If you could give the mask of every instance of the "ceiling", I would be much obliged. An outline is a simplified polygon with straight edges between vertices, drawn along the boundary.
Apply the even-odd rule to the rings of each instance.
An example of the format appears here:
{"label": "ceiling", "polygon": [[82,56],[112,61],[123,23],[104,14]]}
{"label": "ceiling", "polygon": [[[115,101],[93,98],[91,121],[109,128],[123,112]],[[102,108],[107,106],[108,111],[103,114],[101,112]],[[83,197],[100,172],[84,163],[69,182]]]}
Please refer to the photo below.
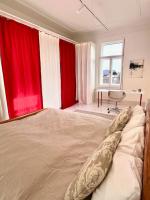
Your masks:
{"label": "ceiling", "polygon": [[[51,20],[63,27],[67,30],[74,33],[79,32],[86,32],[99,30],[102,31],[106,31],[102,25],[84,8],[78,14],[77,11],[81,6],[81,2],[78,0],[15,0],[24,6],[29,8],[46,18]],[[145,24],[150,24],[150,0],[82,0],[106,26],[111,30],[123,27],[134,26],[139,26]]]}

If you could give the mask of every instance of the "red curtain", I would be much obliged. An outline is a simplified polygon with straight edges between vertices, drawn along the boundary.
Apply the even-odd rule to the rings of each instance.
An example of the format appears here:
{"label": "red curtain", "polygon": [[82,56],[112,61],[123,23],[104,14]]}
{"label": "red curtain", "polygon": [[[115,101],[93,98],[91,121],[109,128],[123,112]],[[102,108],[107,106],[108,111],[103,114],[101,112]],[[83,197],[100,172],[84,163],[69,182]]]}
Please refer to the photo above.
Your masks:
{"label": "red curtain", "polygon": [[75,45],[71,43],[67,42],[63,40],[60,40],[60,58],[61,76],[61,95],[62,109],[69,107],[76,103],[76,78],[75,61]]}
{"label": "red curtain", "polygon": [[16,22],[12,20],[7,19],[3,17],[0,17],[0,49],[4,79],[4,83],[5,85],[7,102],[8,106],[8,110],[10,118],[12,118],[28,113],[35,111],[42,108],[42,99],[40,69],[40,61],[39,44],[39,40],[38,31],[22,24]]}

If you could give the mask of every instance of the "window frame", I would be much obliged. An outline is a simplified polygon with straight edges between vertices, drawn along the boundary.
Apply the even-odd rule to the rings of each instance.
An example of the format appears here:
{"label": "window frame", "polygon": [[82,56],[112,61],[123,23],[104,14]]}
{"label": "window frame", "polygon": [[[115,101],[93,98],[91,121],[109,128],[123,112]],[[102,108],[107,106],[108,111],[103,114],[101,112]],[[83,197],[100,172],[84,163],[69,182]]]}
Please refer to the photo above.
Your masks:
{"label": "window frame", "polygon": [[[125,40],[116,40],[118,41],[104,42],[102,43],[100,49],[101,47],[100,52],[99,63],[98,84],[101,88],[111,88],[120,89],[122,88],[123,80],[123,66],[124,54]],[[112,84],[112,60],[115,58],[121,58],[121,71],[120,80],[120,84]],[[123,45],[122,50],[122,54],[120,55],[102,56],[101,57],[103,48],[105,45],[117,44],[118,43],[122,43]],[[109,59],[110,62],[109,67],[110,72],[108,73],[110,74],[109,83],[107,84],[108,83],[104,83],[103,84],[102,79],[101,72],[102,74],[101,64],[101,60],[104,59]]]}

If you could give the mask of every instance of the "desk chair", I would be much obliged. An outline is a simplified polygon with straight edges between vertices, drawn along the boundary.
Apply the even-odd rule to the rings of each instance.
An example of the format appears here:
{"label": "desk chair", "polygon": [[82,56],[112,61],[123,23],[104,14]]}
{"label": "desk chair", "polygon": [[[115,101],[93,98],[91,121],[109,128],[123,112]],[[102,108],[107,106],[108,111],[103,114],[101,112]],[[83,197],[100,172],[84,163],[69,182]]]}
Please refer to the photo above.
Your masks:
{"label": "desk chair", "polygon": [[115,107],[109,108],[107,109],[109,114],[111,111],[116,111],[114,112],[118,113],[122,110],[118,108],[118,102],[120,102],[126,97],[126,93],[123,91],[109,91],[108,94],[109,99],[113,101],[114,103],[115,101]]}

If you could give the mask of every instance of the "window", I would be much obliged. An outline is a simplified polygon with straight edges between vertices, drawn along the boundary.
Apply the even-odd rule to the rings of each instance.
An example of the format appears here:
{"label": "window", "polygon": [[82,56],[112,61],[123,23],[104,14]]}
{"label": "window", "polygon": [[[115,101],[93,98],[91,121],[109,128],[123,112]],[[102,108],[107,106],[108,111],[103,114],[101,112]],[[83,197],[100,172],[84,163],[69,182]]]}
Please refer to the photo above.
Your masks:
{"label": "window", "polygon": [[124,45],[123,41],[118,41],[120,42],[107,43],[103,43],[101,49],[100,66],[100,84],[101,86],[110,87],[115,87],[120,88],[121,84],[122,72],[122,68],[123,50],[123,45]]}

